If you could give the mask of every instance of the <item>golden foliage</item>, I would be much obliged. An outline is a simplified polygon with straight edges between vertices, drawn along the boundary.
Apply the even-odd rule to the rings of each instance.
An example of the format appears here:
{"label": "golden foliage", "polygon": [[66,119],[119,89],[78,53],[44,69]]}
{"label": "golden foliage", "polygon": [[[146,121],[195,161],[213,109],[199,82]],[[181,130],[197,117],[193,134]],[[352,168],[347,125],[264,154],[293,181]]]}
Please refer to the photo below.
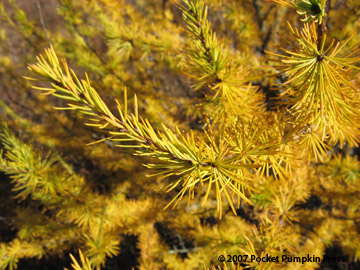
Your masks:
{"label": "golden foliage", "polygon": [[110,269],[115,261],[126,257],[127,269],[204,269],[208,270],[265,269],[315,269],[328,266],[326,262],[230,262],[219,266],[218,256],[241,256],[255,257],[272,256],[329,256],[329,247],[338,247],[347,264],[354,263],[360,259],[359,209],[360,171],[357,146],[359,142],[359,65],[360,59],[359,32],[359,1],[324,0],[218,1],[213,0],[155,1],[68,0],[28,2],[8,0],[0,3],[0,115],[0,171],[4,173],[0,186],[0,205],[5,207],[1,217],[0,269],[16,269],[27,262],[27,258],[45,259],[51,256],[70,256],[73,270]]}

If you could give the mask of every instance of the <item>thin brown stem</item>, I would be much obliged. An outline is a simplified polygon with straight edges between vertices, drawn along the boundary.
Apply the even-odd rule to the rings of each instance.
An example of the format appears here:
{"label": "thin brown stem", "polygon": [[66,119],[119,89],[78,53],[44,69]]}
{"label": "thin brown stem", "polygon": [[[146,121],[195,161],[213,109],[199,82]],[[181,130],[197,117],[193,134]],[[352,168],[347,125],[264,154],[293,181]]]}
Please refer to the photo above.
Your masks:
{"label": "thin brown stem", "polygon": [[[318,24],[317,32],[318,36],[318,40],[317,45],[318,50],[320,51],[322,46],[324,37],[327,30],[326,21],[324,20],[322,20],[322,22]],[[326,9],[326,6],[323,8]]]}

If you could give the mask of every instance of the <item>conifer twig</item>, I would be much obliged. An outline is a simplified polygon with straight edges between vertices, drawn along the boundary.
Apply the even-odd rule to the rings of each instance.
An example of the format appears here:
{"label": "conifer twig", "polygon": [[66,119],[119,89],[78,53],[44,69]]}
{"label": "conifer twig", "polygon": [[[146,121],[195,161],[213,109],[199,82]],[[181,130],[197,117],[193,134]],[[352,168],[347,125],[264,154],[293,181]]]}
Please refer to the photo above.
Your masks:
{"label": "conifer twig", "polygon": [[[265,155],[269,156],[268,147],[276,148],[279,143],[272,141],[262,142],[263,131],[255,128],[251,134],[244,133],[238,139],[239,145],[233,146],[226,142],[224,137],[217,144],[214,137],[208,134],[209,144],[205,143],[194,136],[193,132],[184,135],[178,128],[175,133],[163,125],[163,132],[156,132],[147,120],[138,115],[138,108],[136,95],[134,99],[134,114],[128,115],[126,90],[124,100],[124,108],[116,101],[120,119],[116,118],[92,86],[87,76],[85,80],[79,80],[73,71],[68,68],[66,61],[62,60],[62,67],[52,47],[45,51],[46,58],[41,55],[37,58],[38,63],[28,66],[31,71],[51,83],[51,87],[34,87],[34,88],[67,101],[67,106],[55,109],[78,111],[88,118],[86,125],[95,127],[108,133],[107,139],[114,142],[119,147],[133,149],[134,154],[150,158],[153,161],[145,166],[160,171],[157,175],[164,177],[175,175],[181,178],[167,187],[168,192],[179,186],[181,190],[168,205],[174,203],[174,207],[187,191],[190,197],[194,195],[195,186],[208,184],[203,202],[214,188],[221,217],[222,195],[225,195],[234,213],[233,195],[251,204],[245,192],[253,189],[249,184],[252,180],[248,168],[260,168],[263,161],[261,156]],[[243,136],[250,136],[245,142]],[[30,80],[38,80],[33,78],[26,78]]]}

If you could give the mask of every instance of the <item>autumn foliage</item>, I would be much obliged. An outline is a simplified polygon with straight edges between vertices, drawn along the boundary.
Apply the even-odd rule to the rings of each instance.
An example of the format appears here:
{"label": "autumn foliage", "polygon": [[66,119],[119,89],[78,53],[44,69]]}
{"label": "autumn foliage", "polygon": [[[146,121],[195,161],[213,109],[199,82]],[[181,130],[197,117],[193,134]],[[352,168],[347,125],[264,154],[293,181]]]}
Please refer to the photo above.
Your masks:
{"label": "autumn foliage", "polygon": [[[227,269],[341,269],[356,269],[360,255],[360,168],[358,144],[360,140],[360,42],[360,0],[322,0],[246,0],[242,1],[188,0],[137,1],[85,0],[32,1],[6,0],[0,4],[0,114],[1,170],[0,269],[44,269],[54,261],[53,269],[89,270],[94,269]],[[272,261],[250,259],[270,256],[281,259]],[[295,258],[320,258],[304,262]],[[218,260],[222,254],[227,261]]]}

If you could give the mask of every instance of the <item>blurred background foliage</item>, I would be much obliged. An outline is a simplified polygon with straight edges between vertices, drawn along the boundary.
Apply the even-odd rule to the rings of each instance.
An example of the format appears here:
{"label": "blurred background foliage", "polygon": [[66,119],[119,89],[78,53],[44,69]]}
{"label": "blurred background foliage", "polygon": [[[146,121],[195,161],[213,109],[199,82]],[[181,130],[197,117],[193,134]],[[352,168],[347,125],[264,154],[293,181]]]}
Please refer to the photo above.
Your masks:
{"label": "blurred background foliage", "polygon": [[[1,173],[0,220],[0,267],[6,269],[62,269],[71,265],[70,252],[81,262],[73,269],[88,269],[101,266],[106,269],[202,269],[203,265],[213,270],[219,263],[216,258],[222,254],[288,254],[298,256],[314,255],[349,256],[346,262],[319,265],[315,263],[277,265],[264,263],[250,266],[260,269],[359,269],[360,217],[359,213],[360,171],[357,148],[335,146],[333,154],[322,162],[311,160],[311,166],[302,160],[292,162],[293,174],[290,178],[259,177],[256,188],[261,192],[250,198],[255,205],[241,204],[235,217],[231,212],[231,208],[226,205],[221,221],[216,212],[216,197],[210,197],[203,208],[197,200],[188,205],[184,202],[173,210],[161,211],[173,194],[156,192],[163,184],[160,178],[145,176],[151,172],[142,166],[143,158],[130,156],[128,151],[116,148],[110,140],[90,147],[86,144],[106,137],[83,124],[83,120],[72,111],[54,111],[53,107],[63,107],[65,101],[51,97],[45,97],[30,89],[32,85],[22,76],[29,76],[27,64],[36,62],[35,57],[51,44],[60,58],[64,57],[77,74],[87,73],[93,85],[112,111],[116,111],[115,98],[121,98],[126,87],[131,111],[135,92],[138,98],[139,114],[150,121],[154,128],[160,128],[163,123],[171,129],[191,130],[201,135],[204,115],[212,114],[210,109],[200,106],[206,92],[194,90],[186,51],[191,45],[179,5],[175,0],[136,1],[124,0],[113,1],[109,0],[5,0],[0,3],[0,112],[2,121],[8,123],[3,128],[2,144],[6,157],[2,158],[2,171],[11,174],[31,168],[37,171],[42,168],[43,172],[34,179],[54,179],[54,187],[42,187],[38,197],[32,188],[18,200],[15,180]],[[230,52],[230,57],[251,74],[253,86],[258,87],[264,98],[265,111],[273,111],[274,99],[281,89],[272,90],[272,85],[284,82],[284,75],[273,76],[276,69],[270,65],[265,51],[280,53],[280,48],[292,48],[285,40],[289,34],[288,21],[295,28],[301,27],[302,23],[295,9],[268,1],[254,0],[207,0],[208,19],[221,44]],[[344,40],[350,37],[348,48],[360,41],[360,0],[328,0],[325,19],[328,39]],[[34,167],[20,168],[15,164],[22,157]],[[79,190],[70,198],[67,192],[70,188]],[[352,79],[359,86],[360,79],[358,75]],[[79,248],[83,250],[89,261],[84,258]]]}

